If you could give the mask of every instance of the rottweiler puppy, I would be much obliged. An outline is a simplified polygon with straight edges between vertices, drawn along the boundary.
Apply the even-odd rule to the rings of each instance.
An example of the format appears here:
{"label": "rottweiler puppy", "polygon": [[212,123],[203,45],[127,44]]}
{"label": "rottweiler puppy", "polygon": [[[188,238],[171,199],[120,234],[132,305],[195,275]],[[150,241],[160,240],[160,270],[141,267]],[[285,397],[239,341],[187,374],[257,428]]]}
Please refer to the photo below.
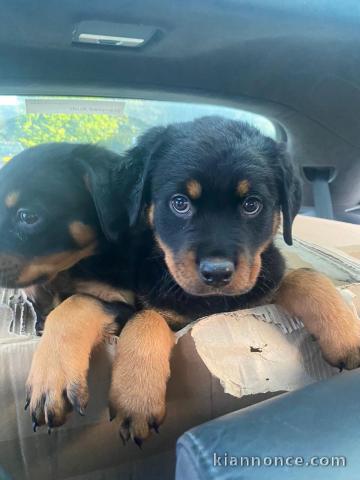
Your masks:
{"label": "rottweiler puppy", "polygon": [[[128,219],[125,206],[126,202],[127,177],[121,170],[121,157],[105,149],[92,145],[78,145],[66,143],[52,143],[30,148],[17,155],[0,172],[0,285],[4,287],[28,287],[27,292],[33,300],[38,316],[42,320],[47,317],[44,333],[34,357],[28,381],[26,406],[30,406],[34,428],[45,423],[50,428],[64,423],[68,411],[74,407],[83,415],[88,397],[86,380],[91,350],[108,334],[115,332],[134,312],[134,295],[132,289],[132,269],[126,249],[127,235]],[[111,182],[117,186],[110,198],[108,186]],[[116,166],[117,180],[110,178]],[[116,203],[116,209],[110,205]]]}
{"label": "rottweiler puppy", "polygon": [[142,310],[125,325],[118,342],[110,395],[112,419],[116,416],[120,419],[120,434],[125,442],[131,437],[139,443],[148,436],[151,428],[157,429],[164,417],[166,386],[170,372],[169,359],[174,342],[173,330],[205,315],[256,306],[265,302],[276,302],[303,321],[307,329],[317,338],[325,358],[333,364],[351,369],[360,365],[360,330],[357,320],[329,280],[319,273],[304,269],[285,274],[285,263],[273,241],[282,220],[283,236],[287,244],[292,244],[292,223],[299,210],[301,199],[301,184],[299,174],[283,145],[263,135],[255,128],[245,123],[217,117],[205,117],[194,121],[150,129],[127,155],[129,164],[136,165],[141,173],[134,188],[129,210],[129,218],[140,226],[132,241],[136,246],[138,263],[135,290],[142,303]]}
{"label": "rottweiler puppy", "polygon": [[[118,319],[122,326],[134,312],[132,294],[139,298],[134,307],[139,311],[125,324],[118,341],[110,394],[110,416],[120,418],[120,434],[125,442],[130,438],[140,445],[152,428],[156,430],[164,419],[166,386],[170,372],[169,360],[174,341],[173,331],[203,315],[253,306],[274,300],[300,319],[317,338],[325,356],[331,363],[350,368],[358,367],[360,334],[356,319],[328,280],[320,274],[306,270],[298,270],[284,276],[285,263],[272,242],[282,219],[284,240],[291,245],[291,225],[300,205],[300,183],[298,174],[283,145],[261,135],[259,131],[245,124],[216,117],[208,117],[191,122],[151,129],[123,159],[106,151],[87,146],[54,145],[37,147],[14,159],[0,174],[0,198],[4,199],[0,214],[3,230],[9,236],[0,247],[0,270],[4,271],[2,285],[25,286],[31,284],[50,293],[41,310],[58,305],[47,317],[44,333],[34,359],[28,382],[28,399],[35,426],[45,423],[50,427],[61,425],[72,406],[83,414],[87,399],[86,375],[91,351]],[[34,171],[35,163],[44,174],[41,178]],[[47,240],[37,249],[40,239]]]}

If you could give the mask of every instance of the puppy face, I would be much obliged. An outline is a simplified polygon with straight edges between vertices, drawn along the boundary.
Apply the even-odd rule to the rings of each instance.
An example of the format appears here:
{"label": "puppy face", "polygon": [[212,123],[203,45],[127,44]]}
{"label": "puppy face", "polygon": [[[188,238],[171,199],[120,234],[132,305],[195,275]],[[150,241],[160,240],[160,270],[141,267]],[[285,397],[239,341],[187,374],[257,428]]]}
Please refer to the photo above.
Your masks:
{"label": "puppy face", "polygon": [[99,166],[108,153],[96,147],[65,144],[46,144],[26,150],[18,155],[0,171],[0,227],[1,231],[0,244],[0,285],[8,287],[17,287],[26,286],[52,278],[58,272],[69,268],[80,260],[94,253],[101,239],[101,231],[95,197],[96,186],[91,179],[92,174],[90,163],[91,156],[98,157],[100,151]]}
{"label": "puppy face", "polygon": [[[289,161],[275,142],[263,136],[255,129],[239,122],[211,117],[171,127],[161,133],[162,139],[152,156],[153,160],[148,170],[150,207],[148,211],[148,219],[152,226],[158,244],[163,253],[168,269],[178,284],[187,292],[193,295],[242,295],[253,288],[262,269],[261,255],[270,243],[279,226],[281,207],[292,219],[299,206],[300,198],[297,185],[293,190],[285,176]],[[284,197],[284,191],[290,189],[298,199],[291,213],[288,199]],[[292,182],[297,181],[295,174]]]}

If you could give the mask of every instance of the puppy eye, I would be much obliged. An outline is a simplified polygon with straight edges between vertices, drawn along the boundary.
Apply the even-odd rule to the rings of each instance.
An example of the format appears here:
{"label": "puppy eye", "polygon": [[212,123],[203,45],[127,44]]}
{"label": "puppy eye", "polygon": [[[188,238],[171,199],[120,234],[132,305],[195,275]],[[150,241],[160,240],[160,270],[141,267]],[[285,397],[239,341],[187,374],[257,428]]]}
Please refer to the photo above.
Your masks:
{"label": "puppy eye", "polygon": [[176,194],[171,198],[170,203],[170,207],[175,214],[180,216],[187,215],[191,215],[192,211],[192,208],[190,200],[184,195]]}
{"label": "puppy eye", "polygon": [[260,199],[254,196],[250,196],[246,198],[245,199],[241,205],[241,209],[242,213],[248,216],[255,216],[259,214],[263,207],[263,205]]}
{"label": "puppy eye", "polygon": [[17,213],[17,219],[19,223],[31,226],[36,224],[38,223],[40,219],[39,215],[35,212],[30,210],[24,209],[19,209]]}

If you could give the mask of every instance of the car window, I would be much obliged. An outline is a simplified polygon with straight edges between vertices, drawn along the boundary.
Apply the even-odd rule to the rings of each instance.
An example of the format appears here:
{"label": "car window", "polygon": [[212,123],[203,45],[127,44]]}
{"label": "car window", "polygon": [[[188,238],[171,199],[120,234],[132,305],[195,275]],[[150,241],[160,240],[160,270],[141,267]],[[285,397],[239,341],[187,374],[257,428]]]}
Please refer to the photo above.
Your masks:
{"label": "car window", "polygon": [[0,96],[0,165],[10,161],[12,157],[24,149],[42,143],[57,141],[98,143],[114,150],[120,152],[133,145],[136,137],[150,127],[157,125],[166,125],[173,122],[187,121],[206,115],[221,115],[229,118],[243,120],[257,127],[266,135],[275,138],[276,132],[275,128],[271,121],[264,117],[242,110],[215,105],[132,99],[106,98],[60,97]]}

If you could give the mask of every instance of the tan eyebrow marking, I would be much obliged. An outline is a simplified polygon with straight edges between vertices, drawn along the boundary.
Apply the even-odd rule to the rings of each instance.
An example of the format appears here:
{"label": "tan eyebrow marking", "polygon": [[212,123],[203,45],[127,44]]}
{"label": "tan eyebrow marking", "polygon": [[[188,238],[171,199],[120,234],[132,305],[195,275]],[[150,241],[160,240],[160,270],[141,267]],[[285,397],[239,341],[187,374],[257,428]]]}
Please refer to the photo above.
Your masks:
{"label": "tan eyebrow marking", "polygon": [[201,184],[196,180],[192,179],[186,183],[187,194],[188,193],[191,199],[197,199],[201,196],[202,190]]}
{"label": "tan eyebrow marking", "polygon": [[5,203],[6,207],[10,208],[15,206],[17,203],[19,199],[19,192],[15,191],[11,192],[5,197]]}
{"label": "tan eyebrow marking", "polygon": [[246,180],[242,180],[238,183],[236,191],[238,195],[243,196],[247,194],[249,192],[250,188],[250,183],[249,181],[245,179]]}

